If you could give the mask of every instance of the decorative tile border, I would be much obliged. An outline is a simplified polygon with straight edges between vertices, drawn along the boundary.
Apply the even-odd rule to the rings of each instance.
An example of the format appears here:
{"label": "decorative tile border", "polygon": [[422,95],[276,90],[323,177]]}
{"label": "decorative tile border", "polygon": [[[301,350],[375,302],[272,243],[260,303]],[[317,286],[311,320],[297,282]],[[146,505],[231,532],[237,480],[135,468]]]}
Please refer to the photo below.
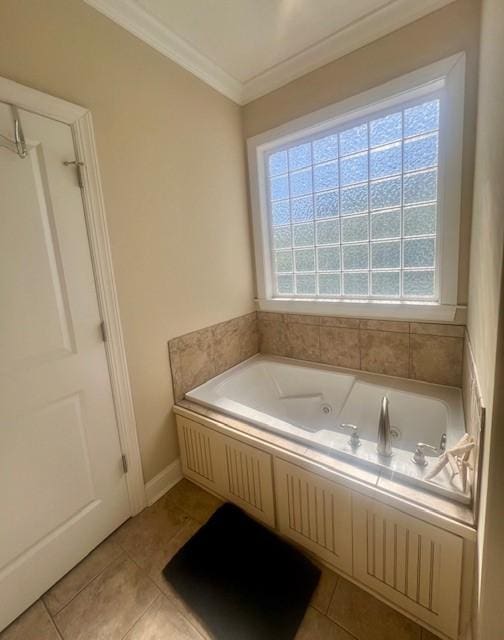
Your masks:
{"label": "decorative tile border", "polygon": [[258,352],[259,344],[256,311],[252,313],[199,330],[170,340],[168,344],[175,402],[182,400],[186,392],[228,369]]}
{"label": "decorative tile border", "polygon": [[345,367],[403,377],[452,386],[461,387],[464,344],[464,325],[357,319],[307,315],[258,312],[260,347],[261,352],[319,362]]}

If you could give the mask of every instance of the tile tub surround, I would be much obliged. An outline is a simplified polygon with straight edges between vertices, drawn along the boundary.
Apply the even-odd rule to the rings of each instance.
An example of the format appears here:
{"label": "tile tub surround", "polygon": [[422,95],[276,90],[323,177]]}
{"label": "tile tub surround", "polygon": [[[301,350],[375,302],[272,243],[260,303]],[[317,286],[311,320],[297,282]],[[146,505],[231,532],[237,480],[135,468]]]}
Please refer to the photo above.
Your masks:
{"label": "tile tub surround", "polygon": [[484,427],[484,417],[485,411],[484,404],[479,384],[477,371],[470,341],[469,337],[466,333],[466,339],[464,352],[463,371],[463,378],[462,391],[467,432],[476,439],[480,436],[480,433]]}
{"label": "tile tub surround", "polygon": [[181,400],[186,392],[257,353],[259,349],[259,343],[256,311],[248,314],[177,337],[169,341],[168,345],[175,401]]}
{"label": "tile tub surround", "polygon": [[264,312],[258,312],[260,352],[379,373],[457,387],[462,387],[462,376],[465,327],[461,325],[378,320]]}
{"label": "tile tub surround", "polygon": [[471,461],[473,466],[473,506],[475,519],[477,519],[479,504],[479,471],[483,449],[483,444],[485,421],[485,407],[480,388],[476,366],[468,333],[466,331],[466,336],[464,352],[463,370],[462,393],[466,426],[467,431],[475,440],[477,444],[476,454],[473,453]]}
{"label": "tile tub surround", "polygon": [[180,401],[185,393],[260,351],[265,353],[376,373],[380,373],[458,387],[462,386],[464,339],[464,327],[460,325],[360,319],[355,318],[262,312],[252,313],[174,338],[168,344],[175,401]]}

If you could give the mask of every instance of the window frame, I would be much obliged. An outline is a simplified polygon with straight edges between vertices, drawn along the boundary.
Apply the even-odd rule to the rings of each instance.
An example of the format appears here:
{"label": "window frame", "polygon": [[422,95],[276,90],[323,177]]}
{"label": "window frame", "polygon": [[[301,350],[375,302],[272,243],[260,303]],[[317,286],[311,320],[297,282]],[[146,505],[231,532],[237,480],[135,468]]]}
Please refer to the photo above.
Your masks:
{"label": "window frame", "polygon": [[[465,54],[462,52],[397,78],[379,86],[255,136],[247,140],[250,187],[258,296],[257,301],[260,310],[270,311],[344,315],[364,317],[406,318],[432,320],[453,320],[457,309],[457,298],[462,159],[465,68]],[[424,97],[441,97],[439,129],[437,245],[437,259],[438,301],[393,300],[307,297],[274,297],[272,258],[266,165],[266,158],[272,150],[321,135],[346,123],[352,126],[358,121],[400,107]]]}

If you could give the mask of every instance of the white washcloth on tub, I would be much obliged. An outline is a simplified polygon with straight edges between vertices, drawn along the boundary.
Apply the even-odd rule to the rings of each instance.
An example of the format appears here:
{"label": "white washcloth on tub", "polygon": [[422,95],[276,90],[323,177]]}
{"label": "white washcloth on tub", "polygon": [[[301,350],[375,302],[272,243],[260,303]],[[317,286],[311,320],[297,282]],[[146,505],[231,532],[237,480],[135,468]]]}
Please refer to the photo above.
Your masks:
{"label": "white washcloth on tub", "polygon": [[459,473],[461,478],[462,488],[465,493],[467,486],[468,469],[472,469],[469,459],[471,452],[475,446],[475,440],[466,433],[458,442],[455,446],[445,451],[440,455],[436,464],[425,477],[426,480],[433,479],[448,463],[452,470],[452,477]]}

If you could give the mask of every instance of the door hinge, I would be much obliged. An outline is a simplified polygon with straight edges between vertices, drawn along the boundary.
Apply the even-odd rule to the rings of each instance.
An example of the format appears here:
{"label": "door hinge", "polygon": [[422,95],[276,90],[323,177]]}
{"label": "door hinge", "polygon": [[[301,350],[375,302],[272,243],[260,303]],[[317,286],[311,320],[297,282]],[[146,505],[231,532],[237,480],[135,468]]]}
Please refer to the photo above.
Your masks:
{"label": "door hinge", "polygon": [[106,322],[102,321],[99,326],[100,326],[100,331],[102,338],[103,342],[107,342],[107,334],[106,330],[105,323]]}
{"label": "door hinge", "polygon": [[66,166],[75,166],[77,173],[77,177],[79,188],[82,189],[84,188],[83,173],[84,162],[75,160],[71,161],[65,161],[62,163]]}
{"label": "door hinge", "polygon": [[128,465],[127,458],[125,454],[122,454],[122,462],[123,470],[125,474],[128,473]]}

